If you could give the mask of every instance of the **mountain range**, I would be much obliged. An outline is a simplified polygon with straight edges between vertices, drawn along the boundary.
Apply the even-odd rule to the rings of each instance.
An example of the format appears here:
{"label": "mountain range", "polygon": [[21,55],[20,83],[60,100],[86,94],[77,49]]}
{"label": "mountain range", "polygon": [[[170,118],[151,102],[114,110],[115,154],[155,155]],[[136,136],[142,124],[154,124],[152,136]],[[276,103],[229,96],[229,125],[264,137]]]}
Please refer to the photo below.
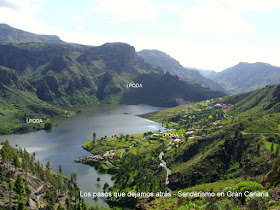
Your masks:
{"label": "mountain range", "polygon": [[[265,190],[269,193],[261,205],[256,201],[259,197],[253,202],[237,202],[236,199],[242,200],[241,195],[239,198],[235,197],[225,196],[223,202],[228,202],[226,206],[222,204],[221,200],[212,198],[205,199],[200,197],[200,202],[195,209],[233,209],[237,208],[242,209],[279,209],[279,198],[274,201],[274,193],[279,191],[279,171],[280,165],[279,150],[280,146],[279,132],[280,90],[280,85],[267,85],[266,87],[245,93],[225,96],[225,97],[198,103],[185,105],[171,108],[152,113],[148,113],[141,116],[161,123],[172,132],[177,133],[188,130],[185,134],[185,139],[176,144],[178,140],[174,140],[174,147],[170,143],[164,153],[164,160],[171,173],[168,177],[168,187],[175,192],[225,192],[229,191],[234,192],[238,192],[245,189],[249,191],[254,191]],[[164,201],[155,201],[147,202],[146,209],[150,208],[159,209],[163,206],[169,209],[193,209],[193,199],[180,200],[175,204],[177,197],[173,198],[168,198]],[[141,167],[141,171],[145,171],[145,175],[149,169],[151,174],[160,174],[157,168],[151,169],[152,162],[145,167]],[[132,184],[128,183],[127,186],[133,189],[140,182],[135,182]],[[129,171],[132,175],[132,170],[128,168]],[[115,185],[119,184],[116,180]],[[161,176],[165,177],[166,173]]]}
{"label": "mountain range", "polygon": [[227,92],[235,94],[236,93],[240,93],[245,92],[264,87],[270,84],[279,84],[280,80],[280,67],[273,66],[269,64],[259,62],[255,63],[251,63],[241,62],[240,63],[230,68],[225,69],[221,72],[211,72],[208,74],[204,74],[204,76],[215,81],[224,88]]}
{"label": "mountain range", "polygon": [[[107,169],[114,167],[112,192],[167,192],[173,189],[172,196],[148,198],[138,198],[130,196],[108,198],[107,202],[116,208],[157,209],[263,209],[270,208],[275,209],[279,207],[279,192],[280,140],[279,135],[280,85],[266,85],[272,83],[279,83],[279,68],[263,63],[240,63],[219,73],[185,68],[180,63],[163,52],[146,50],[137,53],[133,46],[123,43],[107,43],[101,46],[87,46],[62,42],[54,43],[51,35],[42,40],[42,36],[10,28],[10,33],[0,44],[0,134],[24,132],[41,129],[49,129],[53,124],[48,118],[55,115],[68,116],[75,115],[74,111],[65,111],[65,107],[103,103],[120,104],[138,104],[142,103],[158,106],[176,106],[153,113],[147,113],[140,116],[161,123],[165,129],[161,132],[116,136],[111,138],[91,139],[84,144],[96,156],[96,150],[105,151],[116,150],[113,156],[104,158],[98,160],[96,169]],[[73,182],[77,177],[71,174],[71,179],[62,179],[62,168],[57,175],[50,172],[48,163],[47,170],[34,163],[34,155],[12,149],[7,141],[0,146],[1,155],[2,191],[9,192],[14,201],[15,195],[7,185],[10,180],[6,179],[7,171],[25,174],[26,187],[36,192],[44,200],[37,202],[48,205],[65,200],[68,195],[68,189],[78,191],[69,193],[75,209],[80,208],[73,195],[79,195],[79,190]],[[215,199],[199,196],[188,198],[176,196],[176,192],[209,192],[213,193],[242,192],[258,192],[266,190],[270,196],[247,198],[243,195],[238,197],[223,196]],[[45,123],[34,125],[25,123],[27,118],[42,118]],[[3,197],[5,208],[12,201],[7,192]],[[48,198],[50,194],[55,194],[64,188],[63,196]],[[8,33],[4,26],[3,31],[0,26],[0,38]],[[44,183],[48,185],[48,190],[41,188],[40,177]],[[185,105],[176,107],[178,99],[185,101]],[[227,96],[221,89],[230,93],[247,92]],[[13,182],[22,182],[21,178],[12,177]],[[260,86],[266,86],[260,89],[246,92]],[[164,135],[178,136],[173,139]]]}
{"label": "mountain range", "polygon": [[146,62],[154,66],[158,66],[161,67],[166,73],[167,71],[172,75],[176,75],[182,78],[187,81],[197,81],[197,82],[202,84],[206,87],[213,89],[224,91],[223,87],[222,87],[214,81],[203,76],[197,71],[192,69],[188,69],[184,67],[176,60],[170,56],[165,53],[158,50],[143,50],[137,53],[139,54],[145,61]]}
{"label": "mountain range", "polygon": [[[189,102],[199,101],[211,98],[220,97],[226,95],[222,91],[214,90],[207,88],[196,82],[180,80],[177,75],[173,76],[159,67],[155,67],[145,62],[136,52],[133,46],[123,43],[107,43],[101,46],[88,46],[61,42],[57,43],[53,43],[53,36],[43,36],[37,35],[12,28],[6,25],[0,27],[0,37],[4,37],[7,32],[6,27],[10,33],[6,37],[4,42],[0,42],[0,97],[1,103],[0,108],[1,120],[14,122],[16,118],[18,123],[22,125],[26,116],[33,118],[42,114],[46,117],[50,115],[62,114],[64,112],[57,107],[65,107],[105,103],[116,104],[144,104],[167,107],[176,106],[178,99]],[[9,133],[14,131],[24,131],[17,126],[9,125],[0,133]],[[12,102],[18,100],[18,105]],[[35,110],[33,102],[37,104]],[[19,101],[18,98],[24,99]],[[10,107],[7,105],[12,103]]]}
{"label": "mountain range", "polygon": [[58,36],[54,35],[39,35],[14,28],[6,24],[0,24],[0,42],[22,43],[31,42],[53,43],[59,44],[64,43]]}
{"label": "mountain range", "polygon": [[[121,43],[114,43],[108,44],[98,47],[92,47],[67,43],[61,40],[58,36],[52,35],[39,35],[14,28],[6,24],[0,24],[0,43],[6,47],[1,53],[2,61],[6,58],[6,62],[0,64],[12,69],[16,65],[20,65],[14,69],[21,75],[23,69],[31,71],[53,58],[53,52],[57,54],[52,64],[58,62],[62,66],[49,66],[45,67],[45,73],[47,68],[61,68],[73,66],[73,58],[70,62],[69,54],[65,61],[65,53],[72,51],[78,51],[84,54],[80,57],[76,57],[79,64],[85,65],[89,65],[91,61],[98,57],[100,53],[103,54],[100,58],[107,54],[105,64],[107,61],[112,62],[107,66],[107,70],[112,67],[116,70],[122,61],[118,64],[114,61],[110,60],[109,53],[105,51],[110,49],[109,45],[119,45],[113,48],[121,51],[110,53],[112,57],[116,53],[122,54],[121,49]],[[181,80],[185,81],[189,84],[201,84],[205,87],[229,93],[239,93],[248,91],[263,87],[269,84],[277,84],[280,79],[280,68],[264,63],[246,63],[242,62],[232,67],[226,69],[221,72],[216,72],[212,70],[205,70],[187,67],[183,67],[178,61],[165,53],[158,50],[143,50],[132,55],[136,58],[129,58],[140,61],[138,55],[145,60],[140,62],[147,63],[155,67],[161,68],[164,72],[168,72],[173,76],[177,75]],[[26,51],[24,50],[30,50],[34,52],[39,53],[34,61],[28,64],[27,60],[32,57],[26,58],[22,56]],[[6,57],[13,56],[14,48],[22,49],[14,55],[21,59],[12,65],[6,65],[8,61]],[[58,51],[58,45],[62,45],[66,49]],[[25,66],[23,65],[29,65],[31,69]],[[13,43],[13,46],[7,43]],[[42,50],[36,49],[36,46]],[[103,95],[99,92],[99,96]],[[129,72],[133,74],[136,72]],[[38,43],[41,43],[40,47]],[[117,59],[121,57],[119,55]],[[75,72],[79,74],[80,72]]]}
{"label": "mountain range", "polygon": [[[68,44],[54,44],[33,42],[16,44],[12,43],[2,43],[0,46],[0,65],[6,67],[4,72],[6,76],[2,78],[0,82],[2,86],[14,84],[17,89],[33,92],[41,100],[64,106],[81,105],[86,105],[100,103],[127,103],[135,104],[134,98],[140,103],[144,103],[153,105],[170,106],[176,105],[176,98],[182,98],[188,101],[194,101],[206,99],[205,97],[212,97],[224,95],[222,92],[211,90],[200,85],[189,83],[182,81],[174,86],[172,81],[176,80],[179,81],[178,77],[165,74],[162,69],[146,63],[136,53],[134,47],[123,43],[108,43],[98,47],[93,47]],[[143,95],[144,92],[150,96],[146,98],[157,98],[158,102],[155,104],[148,100],[141,101],[136,97],[134,97],[135,93],[131,88],[127,88],[127,84],[137,83],[145,82],[144,86],[136,91]],[[163,89],[168,88],[169,94],[165,95],[165,99],[158,98],[159,94],[156,88],[152,89],[148,88],[151,84],[158,85]],[[193,97],[188,97],[190,91],[187,89],[192,89],[192,93]]]}
{"label": "mountain range", "polygon": [[[223,96],[227,93],[236,93],[248,91],[270,84],[277,84],[280,80],[280,68],[267,64],[261,63],[249,64],[244,62],[220,72],[204,72],[205,77],[200,74],[198,70],[184,67],[172,57],[158,50],[143,50],[137,53],[133,46],[123,43],[107,43],[101,46],[88,46],[63,42],[58,36],[38,35],[13,28],[5,24],[0,24],[0,84],[2,104],[8,104],[8,96],[19,94],[26,96],[26,108],[31,101],[35,101],[45,107],[49,104],[53,106],[67,107],[72,106],[97,104],[102,103],[125,104],[138,104],[142,103],[157,106],[176,106],[178,99],[187,103]],[[46,110],[36,113],[61,113],[62,109],[54,111],[56,107],[50,107],[52,111]]]}
{"label": "mountain range", "polygon": [[242,62],[232,67],[226,69],[220,72],[218,72],[211,70],[206,70],[198,69],[194,68],[184,67],[176,60],[163,52],[156,50],[143,50],[137,53],[147,62],[155,66],[161,67],[164,71],[168,71],[172,75],[177,75],[187,80],[196,81],[200,83],[209,88],[216,89],[223,91],[227,93],[233,94],[245,92],[264,87],[271,84],[278,84],[280,80],[280,67],[273,66],[269,64],[259,62],[257,63],[248,63]]}

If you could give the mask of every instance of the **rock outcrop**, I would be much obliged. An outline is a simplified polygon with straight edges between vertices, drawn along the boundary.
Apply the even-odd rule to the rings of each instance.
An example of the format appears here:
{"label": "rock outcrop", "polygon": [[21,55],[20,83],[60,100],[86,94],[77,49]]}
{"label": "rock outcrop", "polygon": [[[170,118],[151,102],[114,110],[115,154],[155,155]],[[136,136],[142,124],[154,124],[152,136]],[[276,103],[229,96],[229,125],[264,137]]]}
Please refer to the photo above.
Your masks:
{"label": "rock outcrop", "polygon": [[2,89],[6,88],[3,86],[12,86],[17,89],[21,90],[25,90],[29,83],[21,81],[18,76],[16,71],[2,66],[0,66],[0,88]]}

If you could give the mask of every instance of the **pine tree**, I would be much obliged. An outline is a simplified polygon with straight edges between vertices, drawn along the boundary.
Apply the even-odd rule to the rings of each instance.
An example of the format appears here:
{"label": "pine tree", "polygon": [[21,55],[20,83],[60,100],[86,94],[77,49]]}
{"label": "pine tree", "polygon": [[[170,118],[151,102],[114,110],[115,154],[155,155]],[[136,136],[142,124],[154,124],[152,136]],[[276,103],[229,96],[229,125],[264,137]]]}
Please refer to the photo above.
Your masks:
{"label": "pine tree", "polygon": [[12,193],[12,185],[10,181],[10,179],[8,184],[9,194],[9,206],[11,206],[12,201],[11,197]]}
{"label": "pine tree", "polygon": [[65,186],[64,181],[62,175],[58,175],[57,181],[56,185],[57,185],[58,192],[60,193],[65,190]]}
{"label": "pine tree", "polygon": [[46,167],[49,171],[51,168],[50,167],[50,163],[49,160],[46,164]]}
{"label": "pine tree", "polygon": [[62,174],[62,167],[60,163],[59,166],[59,173]]}
{"label": "pine tree", "polygon": [[57,208],[57,210],[63,210],[65,209],[61,206],[60,202]]}
{"label": "pine tree", "polygon": [[25,193],[25,185],[23,180],[19,174],[18,173],[16,180],[14,184],[14,188],[13,189],[17,196],[20,203],[23,203],[23,196]]}
{"label": "pine tree", "polygon": [[104,192],[109,186],[110,185],[106,182],[103,187]]}
{"label": "pine tree", "polygon": [[31,191],[25,183],[25,189],[26,201],[28,202],[29,199],[31,194]]}
{"label": "pine tree", "polygon": [[48,205],[49,208],[47,209],[54,209],[56,199],[55,196],[56,196],[54,192],[51,192],[49,188],[47,188],[45,192],[45,197],[47,201]]}
{"label": "pine tree", "polygon": [[76,173],[71,173],[71,174],[70,178],[71,182],[76,182],[77,181],[77,177]]}
{"label": "pine tree", "polygon": [[7,151],[6,147],[4,147],[0,150],[1,152],[1,156],[3,160],[4,164],[4,167],[6,167],[5,164],[6,161],[5,161],[7,157],[8,153],[7,155]]}
{"label": "pine tree", "polygon": [[273,154],[274,150],[274,143],[272,143],[271,146],[270,150]]}
{"label": "pine tree", "polygon": [[279,143],[276,148],[275,156],[278,157],[279,155],[279,149],[280,151]]}
{"label": "pine tree", "polygon": [[69,209],[70,209],[70,200],[67,196],[65,203],[66,203],[66,208]]}
{"label": "pine tree", "polygon": [[25,181],[27,177],[27,169],[28,171],[27,163],[25,159],[22,159],[22,165],[21,163],[23,170],[24,168],[25,174]]}
{"label": "pine tree", "polygon": [[100,180],[101,180],[99,176],[97,179],[98,185],[99,185]]}
{"label": "pine tree", "polygon": [[45,172],[46,180],[49,181],[51,180],[51,176],[50,172],[51,168],[50,166],[50,162],[48,161],[46,164],[46,171]]}

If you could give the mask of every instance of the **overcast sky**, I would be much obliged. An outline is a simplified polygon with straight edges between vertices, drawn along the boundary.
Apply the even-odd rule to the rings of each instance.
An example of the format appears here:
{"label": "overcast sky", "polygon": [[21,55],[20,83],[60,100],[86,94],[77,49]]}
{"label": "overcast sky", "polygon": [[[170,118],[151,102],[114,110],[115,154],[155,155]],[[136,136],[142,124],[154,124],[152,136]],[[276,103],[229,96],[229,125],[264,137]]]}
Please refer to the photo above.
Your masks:
{"label": "overcast sky", "polygon": [[232,66],[240,62],[266,62],[280,67],[280,0],[159,0],[30,0],[0,0],[0,23],[6,23],[16,28],[40,34],[58,35],[63,41],[92,45],[101,45],[107,42],[125,42],[135,47],[137,51],[144,49],[157,49],[163,51],[176,59],[185,67],[208,69],[219,71]]}

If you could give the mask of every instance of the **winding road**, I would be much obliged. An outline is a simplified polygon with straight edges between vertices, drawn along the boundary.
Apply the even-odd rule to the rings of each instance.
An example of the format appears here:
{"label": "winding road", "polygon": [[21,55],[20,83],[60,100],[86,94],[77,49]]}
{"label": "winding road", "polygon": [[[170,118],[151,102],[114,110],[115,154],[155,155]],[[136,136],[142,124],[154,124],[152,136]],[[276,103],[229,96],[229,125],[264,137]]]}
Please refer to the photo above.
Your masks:
{"label": "winding road", "polygon": [[166,186],[167,188],[169,191],[173,191],[171,189],[167,187],[167,186],[169,183],[169,177],[167,176],[171,175],[171,170],[167,167],[166,163],[163,159],[162,156],[163,158],[164,152],[162,151],[159,156],[159,158],[161,162],[160,166],[164,167],[167,172],[166,181]]}

